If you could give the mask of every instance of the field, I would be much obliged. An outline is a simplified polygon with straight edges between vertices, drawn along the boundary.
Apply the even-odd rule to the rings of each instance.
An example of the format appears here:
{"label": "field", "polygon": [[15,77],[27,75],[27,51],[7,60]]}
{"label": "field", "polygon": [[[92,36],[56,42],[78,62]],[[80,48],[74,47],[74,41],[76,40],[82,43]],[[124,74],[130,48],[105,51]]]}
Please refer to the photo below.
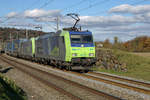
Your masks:
{"label": "field", "polygon": [[139,79],[146,80],[150,81],[150,76],[149,78],[150,74],[150,53],[133,53],[135,54],[128,52],[126,52],[118,50],[112,50],[112,51],[114,55],[115,56],[117,57],[119,61],[124,62],[126,63],[127,67],[127,72],[120,72],[122,71],[118,72],[113,70],[100,69],[99,67],[97,70],[102,72],[106,72],[119,75],[124,76],[132,77],[135,78]]}

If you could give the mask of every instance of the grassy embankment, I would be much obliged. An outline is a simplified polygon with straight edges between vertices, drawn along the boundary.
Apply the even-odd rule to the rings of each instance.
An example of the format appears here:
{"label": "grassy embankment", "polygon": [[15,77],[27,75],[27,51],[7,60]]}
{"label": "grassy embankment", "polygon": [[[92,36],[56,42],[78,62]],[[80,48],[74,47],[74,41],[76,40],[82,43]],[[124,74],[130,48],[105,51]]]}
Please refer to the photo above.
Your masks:
{"label": "grassy embankment", "polygon": [[25,94],[20,88],[15,85],[15,83],[7,78],[6,78],[0,74],[0,100],[27,100],[27,98]]}
{"label": "grassy embankment", "polygon": [[[150,57],[144,56],[136,55],[132,53],[128,52],[126,52],[118,50],[112,50],[113,54],[117,57],[119,61],[124,62],[126,63],[128,71],[127,69],[127,72],[119,72],[112,70],[101,69],[97,69],[97,70],[102,72],[106,72],[119,75],[131,77],[139,79],[147,80],[150,81]],[[107,49],[103,49],[101,50],[105,50]]]}

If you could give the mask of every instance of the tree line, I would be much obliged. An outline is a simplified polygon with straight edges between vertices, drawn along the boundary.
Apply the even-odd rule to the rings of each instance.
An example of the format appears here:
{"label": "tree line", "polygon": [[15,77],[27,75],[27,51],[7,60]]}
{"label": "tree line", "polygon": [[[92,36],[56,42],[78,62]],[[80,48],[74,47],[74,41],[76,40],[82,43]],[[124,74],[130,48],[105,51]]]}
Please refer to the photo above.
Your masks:
{"label": "tree line", "polygon": [[0,41],[1,41],[5,42],[10,40],[11,39],[15,39],[26,38],[26,33],[28,33],[28,38],[33,37],[40,36],[38,35],[45,34],[45,32],[34,30],[32,30],[28,29],[29,30],[23,29],[19,29],[15,28],[3,27],[5,28],[1,27],[0,28]]}
{"label": "tree line", "polygon": [[150,52],[150,37],[146,36],[141,36],[137,37],[131,40],[124,42],[117,41],[119,40],[118,37],[114,37],[114,40],[112,44],[109,39],[104,40],[106,41],[100,42],[96,42],[96,45],[99,46],[99,44],[102,44],[104,48],[118,49],[131,52]]}

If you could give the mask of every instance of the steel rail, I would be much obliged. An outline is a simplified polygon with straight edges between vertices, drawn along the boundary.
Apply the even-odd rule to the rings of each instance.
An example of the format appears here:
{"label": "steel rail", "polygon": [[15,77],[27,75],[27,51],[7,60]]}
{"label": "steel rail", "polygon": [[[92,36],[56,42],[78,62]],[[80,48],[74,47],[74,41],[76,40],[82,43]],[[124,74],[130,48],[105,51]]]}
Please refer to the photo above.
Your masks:
{"label": "steel rail", "polygon": [[145,87],[150,88],[150,83],[142,82],[143,81],[138,81],[126,78],[123,78],[118,76],[114,76],[102,73],[90,72],[88,74],[99,76],[100,76],[112,79],[121,81],[126,82],[133,84],[140,85]]}
{"label": "steel rail", "polygon": [[133,85],[129,85],[122,82],[119,82],[115,80],[110,80],[105,78],[93,76],[84,74],[82,74],[75,72],[66,72],[69,73],[74,74],[80,76],[90,79],[102,82],[113,85],[128,89],[142,93],[150,95],[150,89],[140,88],[142,87],[137,87]]}

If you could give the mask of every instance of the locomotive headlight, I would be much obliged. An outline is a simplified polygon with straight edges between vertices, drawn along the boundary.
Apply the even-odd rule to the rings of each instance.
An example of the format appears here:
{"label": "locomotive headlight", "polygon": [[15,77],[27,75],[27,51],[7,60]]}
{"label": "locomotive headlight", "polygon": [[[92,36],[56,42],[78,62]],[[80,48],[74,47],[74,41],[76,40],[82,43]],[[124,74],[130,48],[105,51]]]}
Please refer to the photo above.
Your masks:
{"label": "locomotive headlight", "polygon": [[94,56],[94,53],[89,53],[89,56]]}
{"label": "locomotive headlight", "polygon": [[77,53],[73,53],[72,55],[73,57],[77,56]]}

